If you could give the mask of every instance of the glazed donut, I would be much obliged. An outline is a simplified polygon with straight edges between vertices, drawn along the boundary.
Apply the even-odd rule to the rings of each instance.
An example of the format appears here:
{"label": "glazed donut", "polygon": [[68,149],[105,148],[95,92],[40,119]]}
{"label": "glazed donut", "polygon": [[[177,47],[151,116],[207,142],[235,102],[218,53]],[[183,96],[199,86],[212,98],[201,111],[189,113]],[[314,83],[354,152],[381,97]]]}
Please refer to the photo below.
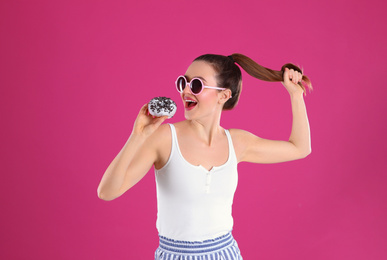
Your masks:
{"label": "glazed donut", "polygon": [[148,110],[150,114],[156,117],[167,116],[169,117],[167,118],[172,118],[174,115],[177,109],[176,103],[172,100],[170,98],[164,97],[154,97],[148,104]]}

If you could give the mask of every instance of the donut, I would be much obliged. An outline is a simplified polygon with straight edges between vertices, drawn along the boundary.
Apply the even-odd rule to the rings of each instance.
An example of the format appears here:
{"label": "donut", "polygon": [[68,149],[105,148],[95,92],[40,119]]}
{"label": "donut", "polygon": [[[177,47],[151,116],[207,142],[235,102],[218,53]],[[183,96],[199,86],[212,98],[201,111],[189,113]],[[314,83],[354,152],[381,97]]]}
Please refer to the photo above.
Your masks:
{"label": "donut", "polygon": [[167,118],[172,118],[174,115],[177,109],[176,103],[171,99],[166,97],[156,97],[152,99],[151,99],[149,103],[148,104],[148,110],[150,114],[156,117],[167,116],[169,117]]}

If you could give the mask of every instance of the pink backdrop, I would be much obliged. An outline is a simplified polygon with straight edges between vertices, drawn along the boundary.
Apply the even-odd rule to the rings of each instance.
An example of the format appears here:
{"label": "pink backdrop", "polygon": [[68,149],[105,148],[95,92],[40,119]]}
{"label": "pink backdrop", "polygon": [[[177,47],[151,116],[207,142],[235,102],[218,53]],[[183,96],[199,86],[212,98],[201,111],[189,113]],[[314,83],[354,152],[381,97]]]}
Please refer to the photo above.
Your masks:
{"label": "pink backdrop", "polygon": [[[96,189],[106,168],[128,138],[134,120],[140,107],[154,96],[168,96],[178,101],[180,111],[170,122],[183,120],[181,105],[173,84],[176,77],[184,72],[194,58],[205,53],[230,54],[237,51],[247,55],[263,65],[277,70],[288,61],[301,65],[314,84],[315,89],[306,99],[312,134],[312,154],[304,160],[286,163],[266,165],[239,164],[239,182],[234,203],[234,235],[245,259],[295,259],[334,260],[387,259],[386,158],[386,89],[384,77],[386,69],[386,4],[383,0],[355,1],[334,0],[318,1],[195,1],[181,0],[159,1],[28,1],[2,0],[0,4],[1,166],[1,259],[151,259],[158,244],[156,222],[156,196],[153,170],[136,186],[117,200],[106,202],[98,199]],[[242,128],[265,138],[287,139],[290,133],[291,119],[290,102],[287,92],[280,83],[266,83],[244,75],[244,88],[239,105],[235,110],[223,113],[222,124],[227,128]]]}

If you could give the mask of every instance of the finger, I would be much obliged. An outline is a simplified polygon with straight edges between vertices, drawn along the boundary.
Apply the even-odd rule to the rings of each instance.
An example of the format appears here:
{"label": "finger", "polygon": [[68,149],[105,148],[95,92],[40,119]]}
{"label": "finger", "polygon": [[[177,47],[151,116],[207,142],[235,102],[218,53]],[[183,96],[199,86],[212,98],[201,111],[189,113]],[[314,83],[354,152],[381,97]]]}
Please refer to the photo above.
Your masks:
{"label": "finger", "polygon": [[166,116],[161,116],[163,117],[159,117],[155,120],[155,124],[157,127],[161,125],[162,123],[163,122],[170,117]]}
{"label": "finger", "polygon": [[144,111],[147,107],[148,104],[144,104],[141,108],[141,110],[143,110]]}
{"label": "finger", "polygon": [[293,83],[296,84],[299,82],[299,73],[300,72],[296,71],[295,70],[294,75]]}
{"label": "finger", "polygon": [[299,79],[298,71],[294,71],[293,82],[295,84],[297,84]]}
{"label": "finger", "polygon": [[164,120],[170,117],[166,116],[153,116],[153,121],[155,122],[159,120],[164,119]]}
{"label": "finger", "polygon": [[294,84],[297,79],[297,72],[293,70],[292,81]]}
{"label": "finger", "polygon": [[297,70],[296,72],[293,68],[292,71],[292,79],[291,79],[294,84],[296,84],[298,79]]}
{"label": "finger", "polygon": [[293,82],[294,78],[294,71],[295,70],[291,69],[289,71],[289,80]]}
{"label": "finger", "polygon": [[144,104],[141,108],[139,113],[142,114],[146,114],[147,109],[148,105],[149,104]]}
{"label": "finger", "polygon": [[288,83],[290,79],[290,70],[287,68],[285,68],[283,79],[284,79],[284,83]]}

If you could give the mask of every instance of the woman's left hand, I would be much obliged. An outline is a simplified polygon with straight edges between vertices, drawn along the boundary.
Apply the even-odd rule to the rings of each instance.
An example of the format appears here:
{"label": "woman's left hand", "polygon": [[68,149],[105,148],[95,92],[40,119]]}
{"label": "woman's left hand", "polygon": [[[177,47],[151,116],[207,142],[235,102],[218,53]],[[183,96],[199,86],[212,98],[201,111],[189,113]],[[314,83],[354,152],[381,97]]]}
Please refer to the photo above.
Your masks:
{"label": "woman's left hand", "polygon": [[302,74],[299,72],[292,69],[285,68],[284,75],[284,80],[282,83],[291,95],[294,94],[303,94],[304,90],[302,88],[299,84],[302,80]]}

